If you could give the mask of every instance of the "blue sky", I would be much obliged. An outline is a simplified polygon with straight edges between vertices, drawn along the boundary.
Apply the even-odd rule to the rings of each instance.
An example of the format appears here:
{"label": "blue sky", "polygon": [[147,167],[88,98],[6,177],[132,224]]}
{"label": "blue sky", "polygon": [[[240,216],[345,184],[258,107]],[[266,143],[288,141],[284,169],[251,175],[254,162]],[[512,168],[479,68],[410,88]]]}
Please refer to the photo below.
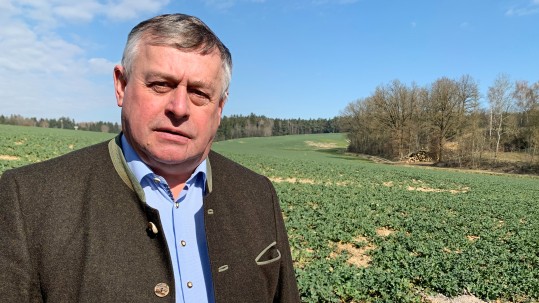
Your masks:
{"label": "blue sky", "polygon": [[456,79],[467,73],[478,81],[483,96],[498,74],[506,73],[514,80],[539,81],[539,0],[420,0],[416,1],[380,0],[152,0],[18,0],[0,0],[0,114],[56,118],[63,116],[74,118],[77,122],[98,120],[119,122],[120,111],[116,106],[112,82],[112,67],[120,61],[127,34],[138,22],[158,14],[179,12],[198,16],[211,27],[232,52],[234,65],[230,96],[224,115],[253,113],[275,118],[330,118],[340,114],[349,102],[371,95],[376,86],[388,84],[395,78],[408,85],[415,83],[423,87],[443,76]]}

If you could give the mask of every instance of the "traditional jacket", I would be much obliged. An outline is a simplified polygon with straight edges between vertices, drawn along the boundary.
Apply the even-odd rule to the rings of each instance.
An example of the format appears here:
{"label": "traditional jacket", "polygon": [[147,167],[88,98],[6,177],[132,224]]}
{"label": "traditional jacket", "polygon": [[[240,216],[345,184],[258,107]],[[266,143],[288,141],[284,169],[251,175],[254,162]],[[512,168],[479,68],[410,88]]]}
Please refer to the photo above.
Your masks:
{"label": "traditional jacket", "polygon": [[[172,264],[161,227],[158,211],[145,204],[143,190],[128,170],[119,145],[121,141],[117,138],[51,160],[7,171],[0,177],[0,302],[175,302]],[[212,151],[208,157],[211,169],[208,185],[209,192],[204,198],[204,220],[216,302],[300,302],[286,233],[276,193],[269,180]]]}

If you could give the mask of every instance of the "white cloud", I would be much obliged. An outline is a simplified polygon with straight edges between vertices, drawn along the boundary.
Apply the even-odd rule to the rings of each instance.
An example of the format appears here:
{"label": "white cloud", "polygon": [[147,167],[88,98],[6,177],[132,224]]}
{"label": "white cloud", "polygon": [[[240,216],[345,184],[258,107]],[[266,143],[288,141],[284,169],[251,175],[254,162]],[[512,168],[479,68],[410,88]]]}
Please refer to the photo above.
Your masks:
{"label": "white cloud", "polygon": [[507,16],[523,16],[535,14],[539,13],[539,0],[531,0],[528,5],[521,7],[513,7],[507,10],[505,14]]}
{"label": "white cloud", "polygon": [[104,58],[92,58],[88,60],[87,65],[88,66],[90,71],[95,74],[108,74],[112,75],[112,73],[114,66],[119,63],[117,62],[113,62],[108,60]]}
{"label": "white cloud", "polygon": [[61,17],[71,22],[90,22],[99,12],[103,11],[105,6],[97,2],[93,1],[74,1],[69,4],[60,5],[53,8],[54,15]]}
{"label": "white cloud", "polygon": [[154,13],[158,11],[169,3],[169,0],[151,0],[153,1],[145,0],[123,0],[114,3],[110,3],[104,7],[104,14],[111,19],[120,19],[122,20],[134,18],[142,13]]}
{"label": "white cloud", "polygon": [[8,16],[17,12],[19,10],[8,0],[0,0],[0,16],[3,15],[4,15]]}
{"label": "white cloud", "polygon": [[[20,114],[26,116],[47,117],[70,116],[80,122],[80,119],[91,120],[89,113],[101,111],[102,107],[114,111],[114,95],[112,89],[112,69],[115,63],[105,58],[95,58],[87,52],[87,45],[94,43],[85,39],[77,39],[73,33],[68,34],[71,40],[60,34],[59,29],[66,33],[72,23],[86,23],[94,21],[98,18],[105,18],[113,21],[121,19],[136,18],[140,15],[159,11],[170,0],[80,0],[76,1],[66,0],[0,0],[0,86],[0,114]],[[101,119],[98,115],[94,120]]]}

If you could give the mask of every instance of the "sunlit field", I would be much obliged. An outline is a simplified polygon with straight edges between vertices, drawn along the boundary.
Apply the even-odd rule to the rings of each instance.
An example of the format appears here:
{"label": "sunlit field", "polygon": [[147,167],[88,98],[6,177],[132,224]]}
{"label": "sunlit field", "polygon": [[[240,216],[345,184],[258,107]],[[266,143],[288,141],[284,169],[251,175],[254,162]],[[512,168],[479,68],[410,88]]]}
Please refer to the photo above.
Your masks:
{"label": "sunlit field", "polygon": [[[304,302],[429,302],[436,293],[451,297],[468,294],[486,301],[511,302],[536,302],[539,297],[539,177],[483,174],[471,172],[374,163],[345,153],[347,144],[343,134],[325,134],[241,139],[216,142],[213,149],[270,178],[277,189],[289,235],[301,297]],[[113,138],[112,134],[4,126],[0,125],[0,173],[10,168],[47,159],[98,142]]]}

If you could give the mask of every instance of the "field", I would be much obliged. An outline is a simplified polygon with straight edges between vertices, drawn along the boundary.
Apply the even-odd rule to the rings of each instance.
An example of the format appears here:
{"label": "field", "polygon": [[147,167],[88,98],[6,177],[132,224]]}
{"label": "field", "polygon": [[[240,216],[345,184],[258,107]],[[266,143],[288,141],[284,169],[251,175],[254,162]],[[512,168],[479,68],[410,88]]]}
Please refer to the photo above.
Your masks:
{"label": "field", "polygon": [[0,174],[7,169],[41,161],[61,155],[80,148],[112,138],[114,134],[57,129],[4,125],[0,125]]}
{"label": "field", "polygon": [[[301,295],[304,302],[430,302],[437,293],[451,298],[466,294],[486,301],[505,302],[537,302],[539,296],[539,177],[495,175],[375,163],[344,154],[346,143],[342,134],[329,134],[229,140],[215,143],[214,149],[268,177],[273,181],[279,195],[289,235]],[[48,158],[111,137],[107,135],[72,131],[38,130],[0,126],[0,170]]]}

